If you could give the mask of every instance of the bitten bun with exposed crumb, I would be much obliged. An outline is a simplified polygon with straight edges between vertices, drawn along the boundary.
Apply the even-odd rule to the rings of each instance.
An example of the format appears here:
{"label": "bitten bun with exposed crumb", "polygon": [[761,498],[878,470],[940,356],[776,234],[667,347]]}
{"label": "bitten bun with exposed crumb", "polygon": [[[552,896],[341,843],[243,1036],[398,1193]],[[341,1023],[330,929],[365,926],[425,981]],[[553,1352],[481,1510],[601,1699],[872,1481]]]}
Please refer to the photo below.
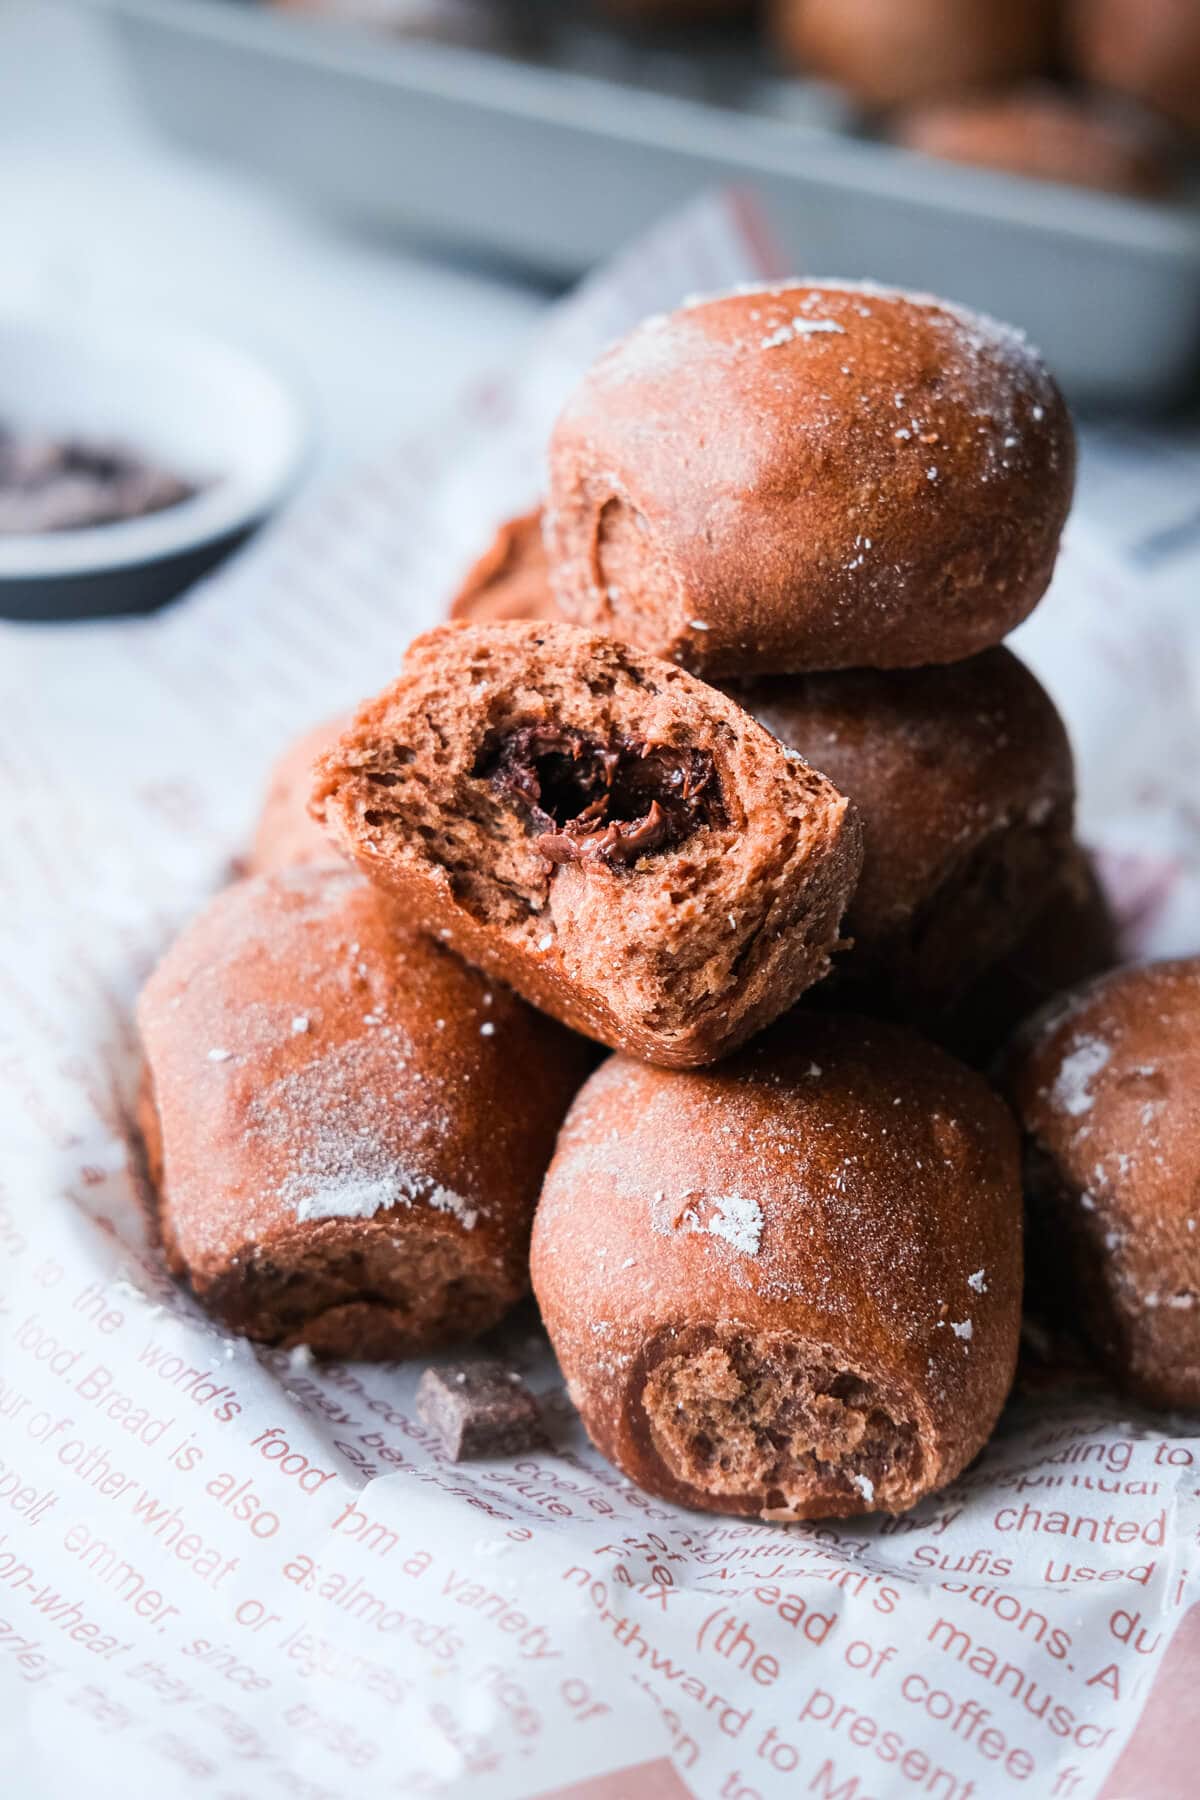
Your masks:
{"label": "bitten bun with exposed crumb", "polygon": [[874,1005],[888,1002],[908,1017],[932,1018],[1017,943],[1060,881],[1071,847],[1074,789],[1073,761],[1065,728],[1052,701],[1030,671],[1006,649],[996,648],[958,665],[902,671],[854,670],[744,682],[728,690],[781,740],[822,771],[857,807],[864,833],[864,866],[843,926],[853,946],[837,960],[838,980],[860,984]]}
{"label": "bitten bun with exposed crumb", "polygon": [[1065,404],[1045,366],[1018,332],[936,300],[866,287],[792,283],[699,302],[646,321],[594,364],[553,428],[546,529],[551,576],[563,615],[709,677],[955,662],[997,643],[1031,611],[1049,583],[1073,487],[1073,434]]}
{"label": "bitten bun with exposed crumb", "polygon": [[508,620],[553,620],[561,617],[549,580],[542,530],[541,507],[502,523],[490,544],[471,567],[447,609],[450,620],[483,624]]}
{"label": "bitten bun with exposed crumb", "polygon": [[785,1520],[902,1511],[954,1478],[984,1445],[1012,1384],[1021,1299],[1021,1200],[1017,1135],[1009,1113],[980,1077],[902,1028],[845,1015],[802,1014],[783,1046],[766,1037],[717,1070],[683,1074],[647,1068],[621,1056],[602,1065],[580,1092],[566,1120],[537,1211],[532,1248],[533,1285],[572,1398],[595,1445],[642,1489],[691,1508]]}
{"label": "bitten bun with exposed crumb", "polygon": [[404,924],[394,905],[350,868],[302,868],[239,883],[217,896],[168,951],[139,997],[138,1022],[146,1057],[141,1120],[169,1266],[224,1325],[257,1340],[347,1357],[397,1357],[472,1337],[496,1322],[527,1289],[528,1237],[536,1196],[562,1114],[589,1065],[589,1048]]}
{"label": "bitten bun with exposed crumb", "polygon": [[768,15],[769,29],[778,49],[799,72],[823,77],[845,88],[866,107],[887,108],[970,87],[1044,73],[1052,59],[1057,12],[1055,0],[771,0]]}
{"label": "bitten bun with exposed crumb", "polygon": [[407,914],[553,1016],[603,1042],[662,1064],[686,1067],[714,1060],[767,1024],[827,972],[861,862],[861,834],[852,808],[836,789],[728,698],[679,669],[600,636],[557,623],[441,627],[411,645],[400,680],[364,708],[318,769],[313,807],[341,850],[402,902]]}
{"label": "bitten bun with exposed crumb", "polygon": [[343,733],[352,715],[346,713],[323,721],[289,745],[273,766],[245,873],[252,875],[304,865],[327,864],[336,859],[336,851],[308,809],[315,763]]}
{"label": "bitten bun with exposed crumb", "polygon": [[1031,1273],[1057,1313],[1080,1329],[1120,1387],[1153,1407],[1200,1407],[1200,956],[1116,969],[1054,1004],[1020,1033],[1009,1060],[1007,1086],[1025,1131]]}

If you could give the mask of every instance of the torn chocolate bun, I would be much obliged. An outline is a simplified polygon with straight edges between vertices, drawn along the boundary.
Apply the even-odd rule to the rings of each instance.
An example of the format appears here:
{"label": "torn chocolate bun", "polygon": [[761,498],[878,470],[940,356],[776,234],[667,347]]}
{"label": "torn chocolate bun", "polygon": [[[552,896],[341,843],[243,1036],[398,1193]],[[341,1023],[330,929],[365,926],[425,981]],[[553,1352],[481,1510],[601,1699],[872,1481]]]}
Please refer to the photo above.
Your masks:
{"label": "torn chocolate bun", "polygon": [[978,1076],[900,1026],[843,1015],[809,1013],[781,1045],[774,1031],[713,1072],[669,1073],[615,1057],[589,1078],[570,1111],[540,1200],[532,1245],[533,1286],[572,1398],[595,1445],[643,1489],[686,1506],[783,1520],[903,1510],[952,1479],[984,1445],[1010,1388],[1017,1352],[1021,1287],[1021,1201],[1017,1134],[1005,1107]]}
{"label": "torn chocolate bun", "polygon": [[1040,1303],[1081,1331],[1110,1373],[1126,1392],[1154,1407],[1200,1407],[1200,999],[1200,956],[1120,969],[1098,978],[1048,1009],[1021,1031],[1009,1059],[1006,1084],[1025,1130],[1031,1276]]}
{"label": "torn chocolate bun", "polygon": [[536,1196],[562,1115],[589,1062],[588,1047],[403,924],[394,904],[350,868],[294,869],[237,884],[216,897],[174,944],[146,984],[137,1011],[146,1060],[142,1121],[169,1265],[227,1327],[262,1341],[349,1357],[396,1357],[474,1336],[496,1322],[527,1289],[527,1240]]}
{"label": "torn chocolate bun", "polygon": [[469,571],[448,610],[449,619],[482,624],[508,620],[553,620],[561,617],[549,580],[542,530],[541,507],[501,524],[492,542]]}
{"label": "torn chocolate bun", "polygon": [[1073,435],[1064,402],[1041,360],[1018,332],[936,300],[865,286],[787,284],[700,302],[647,321],[594,365],[553,428],[546,530],[551,575],[564,617],[613,634],[708,677],[855,667],[905,667],[958,661],[998,642],[1029,613],[1048,585],[1073,486]]}
{"label": "torn chocolate bun", "polygon": [[346,728],[352,714],[340,714],[319,724],[288,746],[272,768],[250,855],[245,864],[245,874],[257,874],[304,865],[327,864],[336,860],[337,852],[308,809],[315,761],[335,743]]}
{"label": "torn chocolate bun", "polygon": [[445,626],[413,643],[399,681],[366,707],[319,767],[313,807],[339,846],[425,926],[442,933],[465,958],[507,981],[543,1010],[601,1041],[660,1063],[687,1066],[714,1060],[774,1018],[826,972],[862,857],[858,820],[837,790],[726,697],[671,666],[569,625]]}
{"label": "torn chocolate bun", "polygon": [[854,982],[908,1017],[931,1019],[1018,942],[1059,882],[1071,843],[1074,785],[1071,748],[1058,711],[1030,670],[1002,647],[952,667],[886,672],[859,670],[755,681],[729,690],[785,744],[798,751],[855,803],[864,830],[864,866],[844,923],[853,947],[837,964],[839,981]]}

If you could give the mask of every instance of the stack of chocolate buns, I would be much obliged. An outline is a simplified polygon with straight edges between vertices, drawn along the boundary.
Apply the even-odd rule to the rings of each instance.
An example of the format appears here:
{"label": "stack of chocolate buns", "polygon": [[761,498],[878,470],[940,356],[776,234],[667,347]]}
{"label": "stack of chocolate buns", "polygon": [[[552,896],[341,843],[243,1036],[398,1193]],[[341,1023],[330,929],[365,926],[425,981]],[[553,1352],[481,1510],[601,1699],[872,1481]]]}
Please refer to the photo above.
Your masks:
{"label": "stack of chocolate buns", "polygon": [[785,1519],[902,1509],[953,1478],[985,1443],[1014,1378],[1022,1291],[1022,1183],[1015,1121],[984,1079],[931,1038],[989,1054],[1017,1015],[1112,958],[1107,914],[1072,833],[1073,769],[1054,705],[1000,639],[1034,607],[1049,581],[1073,483],[1072,429],[1056,385],[1019,335],[933,300],[860,287],[789,285],[695,304],[646,323],[594,365],[554,428],[546,508],[505,526],[454,602],[451,622],[416,640],[391,687],[289,752],[276,770],[247,878],[219,897],[169,952],[142,995],[145,1136],[171,1265],[222,1320],[256,1338],[344,1355],[401,1356],[479,1334],[532,1283],[573,1399],[597,1445],[644,1489],[699,1508]]}
{"label": "stack of chocolate buns", "polygon": [[[997,994],[992,1032],[965,996],[999,964],[1012,961],[1048,994],[1112,959],[1101,900],[1072,838],[1074,783],[1069,741],[1054,706],[1034,677],[999,641],[1030,612],[1048,584],[1073,485],[1073,439],[1061,398],[1043,367],[1016,334],[922,299],[857,289],[808,286],[742,294],[648,321],[594,367],[554,430],[543,544],[533,514],[504,526],[451,607],[458,620],[563,618],[629,641],[720,686],[856,803],[865,852],[830,993],[990,1051],[1010,1021]],[[1042,969],[1051,937],[1065,966]]]}

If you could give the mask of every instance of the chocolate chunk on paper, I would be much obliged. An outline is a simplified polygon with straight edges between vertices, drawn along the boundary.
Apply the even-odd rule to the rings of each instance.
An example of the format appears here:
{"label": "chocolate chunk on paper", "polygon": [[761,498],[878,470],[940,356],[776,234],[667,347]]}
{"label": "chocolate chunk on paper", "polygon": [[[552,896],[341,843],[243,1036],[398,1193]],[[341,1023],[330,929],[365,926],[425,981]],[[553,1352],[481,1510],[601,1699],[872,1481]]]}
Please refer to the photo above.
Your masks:
{"label": "chocolate chunk on paper", "polygon": [[422,1421],[440,1435],[445,1453],[454,1461],[515,1454],[545,1440],[537,1404],[518,1374],[496,1361],[477,1361],[425,1370],[417,1391],[417,1410]]}

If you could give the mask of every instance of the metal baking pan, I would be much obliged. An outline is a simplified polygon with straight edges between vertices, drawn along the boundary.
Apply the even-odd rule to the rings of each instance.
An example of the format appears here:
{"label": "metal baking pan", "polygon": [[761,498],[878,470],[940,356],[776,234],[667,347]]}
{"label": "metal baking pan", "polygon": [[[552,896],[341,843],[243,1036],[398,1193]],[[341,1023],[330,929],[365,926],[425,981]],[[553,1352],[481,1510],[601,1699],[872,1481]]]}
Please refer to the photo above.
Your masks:
{"label": "metal baking pan", "polygon": [[521,263],[558,279],[573,276],[706,186],[733,181],[756,189],[784,251],[798,272],[873,279],[938,292],[1020,324],[1041,347],[1077,403],[1113,408],[1175,406],[1193,391],[1200,366],[1200,203],[1148,204],[928,160],[852,134],[829,93],[802,84],[759,82],[734,53],[706,65],[672,59],[673,83],[633,79],[635,51],[598,76],[593,54],[538,56],[386,36],[246,0],[86,0],[110,18],[153,116],[178,139],[285,184],[350,219]]}

